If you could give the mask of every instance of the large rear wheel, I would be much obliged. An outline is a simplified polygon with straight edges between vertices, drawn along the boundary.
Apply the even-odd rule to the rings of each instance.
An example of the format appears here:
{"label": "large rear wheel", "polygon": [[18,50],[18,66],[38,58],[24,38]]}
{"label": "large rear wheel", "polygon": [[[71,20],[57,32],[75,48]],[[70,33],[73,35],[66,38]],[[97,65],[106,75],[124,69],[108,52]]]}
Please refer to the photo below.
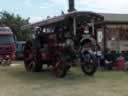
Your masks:
{"label": "large rear wheel", "polygon": [[33,42],[29,41],[25,44],[24,53],[24,63],[25,69],[29,72],[40,72],[42,69],[42,65],[38,62],[37,55],[34,49],[33,48],[32,43]]}

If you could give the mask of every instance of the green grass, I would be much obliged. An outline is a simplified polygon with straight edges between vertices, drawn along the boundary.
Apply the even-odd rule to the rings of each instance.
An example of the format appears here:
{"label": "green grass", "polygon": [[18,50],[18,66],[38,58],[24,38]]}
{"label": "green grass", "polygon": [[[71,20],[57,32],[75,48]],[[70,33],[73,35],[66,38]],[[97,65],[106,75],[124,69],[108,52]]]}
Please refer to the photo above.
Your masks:
{"label": "green grass", "polygon": [[14,62],[18,64],[20,63],[21,64],[17,66],[5,67],[0,66],[0,96],[128,96],[128,74],[127,72],[123,72],[113,71],[109,72],[105,71],[101,72],[97,72],[94,77],[89,77],[83,74],[79,68],[73,68],[71,69],[66,77],[62,79],[56,78],[52,73],[52,72],[47,71],[39,73],[30,73],[26,72],[23,66],[23,63],[21,62]]}

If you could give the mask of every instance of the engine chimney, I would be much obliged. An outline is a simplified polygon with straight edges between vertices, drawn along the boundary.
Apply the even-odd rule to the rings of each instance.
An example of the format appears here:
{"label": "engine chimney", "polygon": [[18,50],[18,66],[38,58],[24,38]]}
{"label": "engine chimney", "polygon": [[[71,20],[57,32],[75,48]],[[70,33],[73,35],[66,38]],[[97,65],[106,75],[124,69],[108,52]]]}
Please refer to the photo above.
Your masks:
{"label": "engine chimney", "polygon": [[75,4],[74,0],[69,0],[69,7],[68,12],[76,11],[75,10]]}

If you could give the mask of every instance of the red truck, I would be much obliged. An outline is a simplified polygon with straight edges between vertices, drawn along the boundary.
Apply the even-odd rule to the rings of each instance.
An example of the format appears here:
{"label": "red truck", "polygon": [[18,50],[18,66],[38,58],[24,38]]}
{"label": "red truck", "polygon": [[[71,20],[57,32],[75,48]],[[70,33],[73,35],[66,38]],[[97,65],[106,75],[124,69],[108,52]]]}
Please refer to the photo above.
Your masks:
{"label": "red truck", "polygon": [[16,59],[15,58],[15,50],[16,50],[15,46],[15,42],[14,38],[13,33],[9,27],[4,27],[6,26],[2,27],[4,26],[0,26],[0,64],[4,64],[7,65],[11,64],[12,60]]}

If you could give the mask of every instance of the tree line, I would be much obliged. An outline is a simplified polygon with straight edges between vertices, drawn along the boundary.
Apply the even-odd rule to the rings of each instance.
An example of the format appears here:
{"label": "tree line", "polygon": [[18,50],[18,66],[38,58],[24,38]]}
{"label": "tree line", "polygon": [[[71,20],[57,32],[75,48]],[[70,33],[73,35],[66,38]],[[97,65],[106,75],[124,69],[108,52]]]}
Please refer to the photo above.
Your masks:
{"label": "tree line", "polygon": [[22,30],[22,26],[29,24],[30,24],[29,21],[30,18],[25,19],[20,16],[20,15],[12,13],[10,13],[6,11],[2,11],[1,13],[0,11],[0,25],[4,25],[10,27],[12,31],[19,42],[20,41],[26,40],[30,37],[31,31],[31,29],[26,29]]}

